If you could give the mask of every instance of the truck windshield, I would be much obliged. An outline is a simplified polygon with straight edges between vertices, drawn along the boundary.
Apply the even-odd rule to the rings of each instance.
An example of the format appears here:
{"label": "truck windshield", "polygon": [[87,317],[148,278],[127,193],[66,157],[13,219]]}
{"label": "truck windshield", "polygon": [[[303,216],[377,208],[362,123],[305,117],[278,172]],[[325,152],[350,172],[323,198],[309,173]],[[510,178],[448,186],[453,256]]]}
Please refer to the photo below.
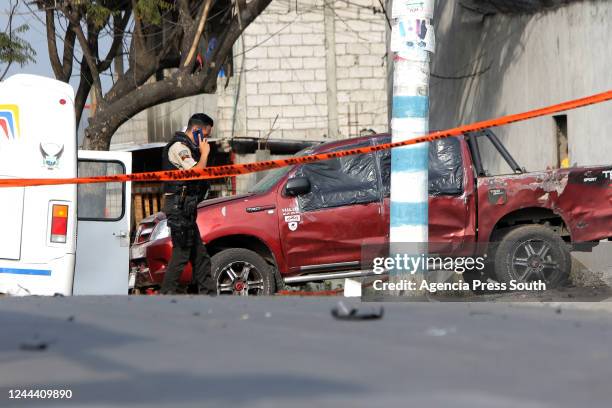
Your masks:
{"label": "truck windshield", "polygon": [[[249,193],[262,193],[266,192],[271,188],[284,176],[295,166],[286,166],[283,167],[267,171],[267,174],[249,190]],[[313,153],[314,149],[312,147],[308,147],[298,152],[294,157],[298,157],[308,155]]]}

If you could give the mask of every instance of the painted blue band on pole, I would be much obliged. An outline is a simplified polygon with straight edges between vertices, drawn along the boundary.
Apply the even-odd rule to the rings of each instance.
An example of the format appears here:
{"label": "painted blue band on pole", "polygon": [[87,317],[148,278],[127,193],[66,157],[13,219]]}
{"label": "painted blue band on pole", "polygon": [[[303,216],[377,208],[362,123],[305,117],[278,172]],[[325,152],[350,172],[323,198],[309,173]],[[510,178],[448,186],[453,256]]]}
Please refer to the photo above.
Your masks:
{"label": "painted blue band on pole", "polygon": [[51,274],[51,270],[31,269],[4,268],[0,267],[0,275],[1,273],[10,274],[29,275],[46,276],[50,276]]}
{"label": "painted blue band on pole", "polygon": [[398,148],[393,150],[391,156],[391,167],[393,172],[400,171],[422,171],[428,168],[428,160],[429,152],[428,143],[424,146],[403,148]]}
{"label": "painted blue band on pole", "polygon": [[429,109],[429,101],[427,96],[393,96],[393,118],[422,117],[427,117]]}
{"label": "painted blue band on pole", "polygon": [[416,203],[393,202],[393,200],[390,204],[390,228],[411,225],[428,225],[428,202]]}

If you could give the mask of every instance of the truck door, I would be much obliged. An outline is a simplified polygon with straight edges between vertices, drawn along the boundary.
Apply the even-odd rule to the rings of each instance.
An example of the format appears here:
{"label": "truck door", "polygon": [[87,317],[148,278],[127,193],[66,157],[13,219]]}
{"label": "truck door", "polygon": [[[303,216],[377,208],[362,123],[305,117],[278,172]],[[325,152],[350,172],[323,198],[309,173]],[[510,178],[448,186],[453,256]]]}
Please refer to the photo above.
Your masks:
{"label": "truck door", "polygon": [[[347,156],[299,166],[292,177],[305,177],[310,181],[311,191],[297,197],[287,197],[282,191],[279,195],[278,210],[281,240],[290,271],[304,273],[331,271],[340,269],[355,270],[360,268],[362,244],[384,243],[386,230],[382,221],[380,193],[374,153],[359,155]],[[369,141],[358,145],[343,146],[333,150],[342,150],[369,145]]]}
{"label": "truck door", "polygon": [[[469,151],[460,138],[449,138],[431,142],[429,152],[429,242],[451,244],[455,247],[461,244],[475,242],[475,202],[473,178],[465,174],[465,168],[464,163],[469,163]],[[379,152],[384,198],[384,212],[385,222],[388,228],[389,222],[389,206],[390,184],[391,150],[384,150]],[[384,138],[379,143],[390,143],[390,138]]]}
{"label": "truck door", "polygon": [[[128,293],[129,252],[129,237],[131,206],[131,183],[99,183],[78,185],[77,196],[77,242],[76,265],[73,294],[78,295],[123,295]],[[78,177],[86,177],[125,174],[131,172],[131,154],[126,152],[88,151],[78,151]]]}
{"label": "truck door", "polygon": [[429,168],[429,241],[437,243],[452,243],[455,247],[462,244],[474,243],[476,235],[476,214],[473,176],[466,174],[466,167],[463,163],[470,163],[469,152],[465,143],[460,138],[454,137],[440,140],[430,143]]}

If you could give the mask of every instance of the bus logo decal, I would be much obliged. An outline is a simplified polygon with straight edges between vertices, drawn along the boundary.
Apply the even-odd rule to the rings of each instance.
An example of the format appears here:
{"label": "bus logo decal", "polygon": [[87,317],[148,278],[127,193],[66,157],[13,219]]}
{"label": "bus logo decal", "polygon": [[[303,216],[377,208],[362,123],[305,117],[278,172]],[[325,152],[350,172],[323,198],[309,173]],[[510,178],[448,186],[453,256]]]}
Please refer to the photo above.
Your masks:
{"label": "bus logo decal", "polygon": [[64,145],[59,145],[52,143],[41,144],[40,145],[40,151],[42,155],[43,159],[43,166],[50,170],[59,167],[59,160],[64,150]]}
{"label": "bus logo decal", "polygon": [[[2,133],[6,139],[13,140],[20,137],[19,120],[19,109],[17,105],[13,104],[0,104],[0,133]],[[2,138],[1,134],[0,138]]]}

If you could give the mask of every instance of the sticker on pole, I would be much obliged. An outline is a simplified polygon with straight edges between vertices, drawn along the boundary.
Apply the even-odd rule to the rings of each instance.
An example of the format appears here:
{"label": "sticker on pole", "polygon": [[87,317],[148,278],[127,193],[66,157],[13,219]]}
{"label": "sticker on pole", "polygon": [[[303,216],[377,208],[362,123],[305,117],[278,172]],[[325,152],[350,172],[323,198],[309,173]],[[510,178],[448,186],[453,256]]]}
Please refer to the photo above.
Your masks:
{"label": "sticker on pole", "polygon": [[427,51],[433,53],[435,50],[435,38],[433,25],[428,24],[427,19],[409,18],[401,18],[394,23],[392,30],[390,47],[392,52],[397,52],[401,57],[402,52],[417,50]]}
{"label": "sticker on pole", "polygon": [[433,0],[424,1],[406,0],[394,0],[392,8],[392,17],[393,19],[410,16],[415,17],[422,17],[432,19],[433,17]]}

